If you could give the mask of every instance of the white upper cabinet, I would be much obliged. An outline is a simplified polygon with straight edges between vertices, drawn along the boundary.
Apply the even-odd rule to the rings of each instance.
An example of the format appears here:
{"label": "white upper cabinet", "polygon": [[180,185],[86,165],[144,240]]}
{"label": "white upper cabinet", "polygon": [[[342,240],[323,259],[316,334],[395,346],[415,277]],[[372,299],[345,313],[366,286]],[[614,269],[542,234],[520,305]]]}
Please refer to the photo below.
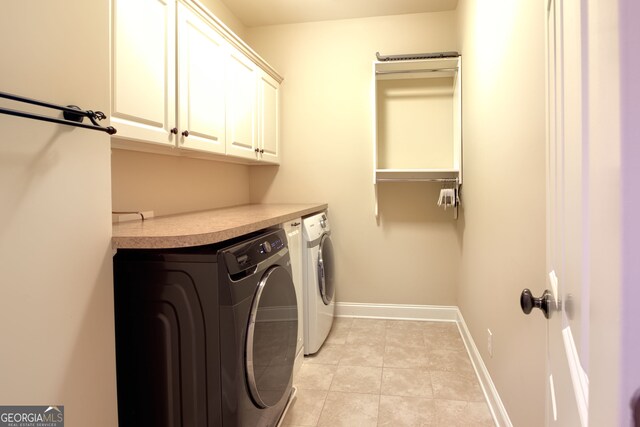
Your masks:
{"label": "white upper cabinet", "polygon": [[261,72],[259,76],[258,88],[259,92],[258,102],[259,110],[259,156],[261,161],[272,163],[279,163],[279,83],[265,72]]}
{"label": "white upper cabinet", "polygon": [[230,55],[228,64],[227,97],[227,116],[226,120],[227,128],[227,154],[252,159],[257,159],[257,101],[256,78],[256,66],[240,52],[234,49]]}
{"label": "white upper cabinet", "polygon": [[231,55],[228,71],[227,116],[227,154],[257,161],[261,163],[279,164],[279,83],[267,73],[258,68],[240,53],[236,53]]}
{"label": "white upper cabinet", "polygon": [[167,145],[174,145],[174,139],[170,130],[176,126],[175,71],[175,0],[113,0],[112,35],[112,53],[111,74],[112,82],[111,123],[118,131],[119,136],[141,141]]}
{"label": "white upper cabinet", "polygon": [[198,3],[185,0],[113,0],[112,21],[112,124],[119,131],[112,139],[116,147],[148,151],[148,144],[132,144],[130,140],[177,148],[184,154],[195,151],[214,154],[220,160],[235,158],[248,163],[278,163],[278,89],[281,78],[255,53]]}
{"label": "white upper cabinet", "polygon": [[227,54],[226,43],[218,32],[207,22],[179,2],[178,7],[178,94],[179,101],[178,120],[178,145],[184,148],[225,154],[225,66]]}

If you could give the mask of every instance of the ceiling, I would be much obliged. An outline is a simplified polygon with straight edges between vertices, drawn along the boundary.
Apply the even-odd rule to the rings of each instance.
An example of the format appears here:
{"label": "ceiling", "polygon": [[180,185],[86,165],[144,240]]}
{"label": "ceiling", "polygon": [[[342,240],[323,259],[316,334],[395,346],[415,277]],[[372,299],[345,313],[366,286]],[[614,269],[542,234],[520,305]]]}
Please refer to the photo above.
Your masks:
{"label": "ceiling", "polygon": [[342,19],[404,14],[447,11],[456,9],[459,0],[221,0],[240,21],[247,27]]}

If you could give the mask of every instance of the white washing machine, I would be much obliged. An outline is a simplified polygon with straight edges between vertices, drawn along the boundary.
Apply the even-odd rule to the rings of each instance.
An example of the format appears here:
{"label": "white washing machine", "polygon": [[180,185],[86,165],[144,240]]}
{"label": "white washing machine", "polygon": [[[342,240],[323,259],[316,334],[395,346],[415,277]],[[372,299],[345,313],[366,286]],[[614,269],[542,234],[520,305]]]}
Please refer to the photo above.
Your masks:
{"label": "white washing machine", "polygon": [[329,333],[333,322],[335,305],[334,300],[335,291],[334,270],[334,253],[330,235],[331,230],[326,211],[303,219],[302,223],[303,233],[303,274],[304,278],[303,287],[304,319],[304,355],[315,354],[321,347]]}

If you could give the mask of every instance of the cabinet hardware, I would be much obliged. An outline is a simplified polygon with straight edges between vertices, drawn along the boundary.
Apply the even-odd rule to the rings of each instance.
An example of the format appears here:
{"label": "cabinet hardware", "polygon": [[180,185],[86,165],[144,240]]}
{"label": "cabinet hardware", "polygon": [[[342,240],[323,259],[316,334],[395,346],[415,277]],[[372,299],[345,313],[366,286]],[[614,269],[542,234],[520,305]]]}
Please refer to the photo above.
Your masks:
{"label": "cabinet hardware", "polygon": [[177,134],[178,132],[178,128],[176,127],[173,128],[169,131],[173,134]]}
{"label": "cabinet hardware", "polygon": [[259,148],[255,148],[254,152],[255,151],[257,153],[259,153]]}
{"label": "cabinet hardware", "polygon": [[264,149],[260,149],[260,154],[263,154],[264,153]]}
{"label": "cabinet hardware", "polygon": [[188,137],[189,136],[189,132],[190,131],[186,130],[182,132],[182,134],[184,137]]}

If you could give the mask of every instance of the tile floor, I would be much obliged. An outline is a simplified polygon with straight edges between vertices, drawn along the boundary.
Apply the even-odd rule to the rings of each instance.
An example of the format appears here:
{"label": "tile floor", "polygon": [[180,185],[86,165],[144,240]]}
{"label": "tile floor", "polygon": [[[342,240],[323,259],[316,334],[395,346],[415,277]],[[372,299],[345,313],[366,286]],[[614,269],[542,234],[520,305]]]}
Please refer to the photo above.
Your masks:
{"label": "tile floor", "polygon": [[439,426],[444,427],[495,426],[455,323],[348,318],[336,318],[330,334],[322,348],[316,355],[305,358],[294,385],[298,388],[297,397],[286,416],[282,425],[293,426],[365,427],[370,426]]}

